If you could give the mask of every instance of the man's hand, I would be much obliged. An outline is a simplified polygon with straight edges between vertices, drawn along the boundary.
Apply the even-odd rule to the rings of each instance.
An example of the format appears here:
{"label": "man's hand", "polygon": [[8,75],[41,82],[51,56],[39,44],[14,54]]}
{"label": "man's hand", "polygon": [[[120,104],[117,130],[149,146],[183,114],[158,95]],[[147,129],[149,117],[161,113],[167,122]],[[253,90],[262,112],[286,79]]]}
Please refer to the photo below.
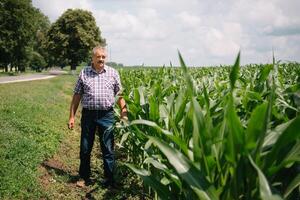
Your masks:
{"label": "man's hand", "polygon": [[74,128],[75,120],[75,119],[71,117],[69,120],[68,127],[69,129],[73,129]]}
{"label": "man's hand", "polygon": [[126,104],[124,99],[121,95],[118,100],[118,103],[121,111],[120,115],[120,119],[124,121],[128,121],[127,112]]}
{"label": "man's hand", "polygon": [[75,114],[76,112],[81,99],[81,95],[79,94],[74,94],[72,100],[70,107],[70,111],[69,120],[68,127],[69,129],[73,129],[74,128],[75,120]]}
{"label": "man's hand", "polygon": [[126,109],[122,109],[120,115],[121,120],[123,120],[128,121],[127,112],[127,110]]}

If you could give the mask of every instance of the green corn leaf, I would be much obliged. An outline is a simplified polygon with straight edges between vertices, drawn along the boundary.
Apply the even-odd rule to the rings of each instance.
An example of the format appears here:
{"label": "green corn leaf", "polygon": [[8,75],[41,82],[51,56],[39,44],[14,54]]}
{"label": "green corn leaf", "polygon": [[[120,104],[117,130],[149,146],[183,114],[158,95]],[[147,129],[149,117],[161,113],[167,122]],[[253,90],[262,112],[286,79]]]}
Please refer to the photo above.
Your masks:
{"label": "green corn leaf", "polygon": [[162,104],[160,104],[159,107],[159,115],[161,120],[162,120],[169,117],[169,112],[166,105]]}
{"label": "green corn leaf", "polygon": [[183,92],[181,92],[176,99],[175,108],[175,124],[178,124],[180,120],[184,117],[185,112],[184,112],[186,107],[187,101],[187,97],[186,99]]}
{"label": "green corn leaf", "polygon": [[253,91],[246,91],[246,97],[250,99],[250,100],[261,101],[262,101],[262,98],[260,93]]}
{"label": "green corn leaf", "polygon": [[259,180],[259,184],[260,196],[262,199],[263,200],[277,200],[282,199],[277,195],[273,195],[270,188],[269,184],[265,176],[260,169],[255,163],[252,159],[250,155],[248,157],[252,165],[256,170],[258,174]]}
{"label": "green corn leaf", "polygon": [[291,120],[287,122],[279,125],[272,130],[268,132],[267,136],[266,136],[263,144],[263,148],[269,147],[273,145],[278,139],[278,138],[284,131],[293,121],[294,120]]}
{"label": "green corn leaf", "polygon": [[139,98],[139,104],[142,105],[140,106],[145,105],[146,101],[145,102],[144,92],[145,88],[144,87],[140,87],[138,88]]}
{"label": "green corn leaf", "polygon": [[[148,164],[148,163],[153,165],[156,168],[167,174],[174,183],[180,188],[182,188],[182,184],[180,180],[177,175],[176,175],[168,169],[168,167],[162,163],[159,162],[155,159],[151,157],[149,157],[144,160],[144,163]],[[153,142],[150,140],[149,140],[149,141]]]}
{"label": "green corn leaf", "polygon": [[269,100],[267,104],[267,108],[265,112],[264,119],[264,123],[260,125],[262,125],[263,126],[260,133],[259,138],[257,141],[257,145],[254,151],[255,159],[258,159],[262,150],[263,145],[267,132],[269,122],[271,117],[271,113],[273,101],[274,95],[274,83],[271,92],[269,96]]}
{"label": "green corn leaf", "polygon": [[122,146],[123,144],[127,139],[130,134],[130,132],[127,132],[123,134],[119,143],[118,142],[118,146]]}
{"label": "green corn leaf", "polygon": [[167,158],[172,167],[175,169],[178,174],[186,183],[190,185],[190,187],[195,188],[194,190],[196,194],[199,194],[199,191],[201,191],[201,196],[206,198],[204,199],[218,199],[217,195],[216,197],[216,192],[214,188],[209,186],[211,185],[209,183],[206,179],[202,172],[193,165],[189,159],[176,149],[172,148],[167,144],[163,142],[159,139],[155,137],[149,137],[157,146]]}
{"label": "green corn leaf", "polygon": [[[284,157],[283,153],[281,150],[285,147],[287,147],[293,143],[298,139],[300,138],[300,117],[298,117],[291,122],[291,123],[284,131],[279,137],[276,142],[273,146],[271,152],[267,155],[265,163],[265,167],[268,168],[278,159],[278,155],[280,154],[280,157]],[[280,161],[281,160],[277,161],[280,162]]]}
{"label": "green corn leaf", "polygon": [[[204,153],[202,152],[205,150],[202,143],[200,134],[204,134],[203,133],[201,128],[200,119],[197,118],[196,114],[194,114],[193,117],[193,140],[192,138],[193,144],[193,150],[194,162],[199,163],[200,163],[202,157]],[[205,170],[207,174],[208,172],[207,166],[206,165]]]}
{"label": "green corn leaf", "polygon": [[172,93],[171,95],[167,97],[167,108],[170,113],[174,105],[175,95],[175,93]]}
{"label": "green corn leaf", "polygon": [[181,139],[177,136],[173,135],[172,133],[167,130],[165,130],[160,127],[155,123],[151,121],[145,120],[135,120],[131,122],[130,125],[138,125],[138,124],[142,125],[146,125],[154,128],[165,135],[166,136],[173,142],[178,145],[178,147],[182,150],[185,155],[188,155],[188,149],[186,143]]}
{"label": "green corn leaf", "polygon": [[187,67],[182,57],[180,52],[178,50],[178,54],[181,67],[183,70],[185,78],[187,85],[187,94],[190,96],[192,96],[195,90],[194,91],[194,87],[191,76],[190,75],[188,72]]}
{"label": "green corn leaf", "polygon": [[284,193],[284,198],[286,199],[291,193],[295,188],[300,186],[300,174],[298,174],[288,186]]}
{"label": "green corn leaf", "polygon": [[150,96],[149,99],[149,108],[150,106],[149,115],[149,119],[155,121],[157,121],[159,117],[159,104],[155,98],[154,96]]}
{"label": "green corn leaf", "polygon": [[155,159],[151,157],[149,157],[145,159],[144,162],[146,164],[150,163],[151,164],[156,168],[162,170],[166,170],[168,169],[166,165],[162,163],[161,163]]}
{"label": "green corn leaf", "polygon": [[288,88],[285,89],[284,93],[294,93],[298,91],[300,91],[300,83],[293,85],[288,87]]}
{"label": "green corn leaf", "polygon": [[169,112],[166,105],[162,104],[160,104],[159,107],[159,112],[160,122],[164,122],[165,126],[165,127],[168,131],[170,129],[169,126],[169,119],[170,121],[169,117],[169,115],[170,117]]}
{"label": "green corn leaf", "polygon": [[271,175],[275,174],[281,169],[285,167],[289,167],[290,166],[296,162],[300,162],[300,142],[298,139],[297,142],[293,145],[289,145],[284,148],[281,150],[279,155],[278,156],[276,164],[273,164],[268,170],[268,171]]}
{"label": "green corn leaf", "polygon": [[131,126],[134,128],[129,132],[133,132],[135,136],[136,137],[140,140],[144,141],[146,139],[146,135],[143,133],[145,132],[143,132],[136,126]]}
{"label": "green corn leaf", "polygon": [[193,132],[193,117],[194,113],[192,112],[194,112],[192,106],[189,106],[189,107],[184,117],[183,126],[183,128],[181,130],[182,133],[181,133],[186,141],[188,141],[192,138]]}
{"label": "green corn leaf", "polygon": [[264,131],[261,132],[260,137],[257,143],[257,146],[254,152],[255,157],[256,161],[258,159],[260,154],[262,150],[263,145],[266,135],[268,127],[268,125],[271,119],[271,113],[274,100],[275,93],[275,89],[276,85],[275,86],[274,76],[272,76],[272,80],[271,84],[272,84],[270,87],[268,83],[267,86],[267,87],[271,89],[270,93],[268,96],[268,104],[267,109],[264,120],[264,128],[263,126]]}
{"label": "green corn leaf", "polygon": [[209,111],[210,107],[209,94],[208,96],[207,90],[205,85],[203,83],[203,91],[205,99],[205,103],[208,111]]}
{"label": "green corn leaf", "polygon": [[207,141],[205,140],[210,137],[209,136],[206,129],[204,117],[201,111],[201,110],[200,106],[195,97],[192,100],[192,107],[194,115],[193,116],[193,149],[194,161],[197,162],[203,161],[204,168],[207,175],[208,175],[210,174],[210,170],[208,168],[207,160],[206,155],[207,149],[205,145]]}
{"label": "green corn leaf", "polygon": [[164,185],[163,184],[156,180],[154,176],[152,176],[150,172],[144,169],[138,169],[132,165],[130,164],[125,163],[125,165],[142,178],[145,183],[155,190],[160,198],[165,199],[174,199],[173,194],[169,192],[168,188]]}
{"label": "green corn leaf", "polygon": [[286,165],[286,164],[290,164],[291,162],[293,163],[297,161],[300,162],[300,142],[298,139],[294,146],[293,147],[284,157],[282,161],[282,163]]}
{"label": "green corn leaf", "polygon": [[226,125],[228,130],[227,147],[227,157],[231,162],[236,164],[237,155],[241,153],[242,149],[244,146],[244,131],[240,121],[237,115],[234,107],[233,98],[230,94],[228,99],[227,106],[225,114]]}
{"label": "green corn leaf", "polygon": [[172,133],[167,130],[165,130],[163,129],[154,122],[148,120],[138,119],[140,120],[135,120],[131,121],[130,125],[135,125],[139,124],[142,125],[146,125],[154,128],[160,132],[164,133],[166,135],[173,135]]}
{"label": "green corn leaf", "polygon": [[257,142],[261,134],[266,131],[266,127],[265,127],[267,122],[265,121],[266,117],[267,107],[268,109],[268,105],[267,103],[263,103],[255,108],[253,112],[251,114],[246,132],[246,146],[248,150],[252,150],[257,146]]}
{"label": "green corn leaf", "polygon": [[136,88],[135,87],[133,91],[134,95],[134,103],[137,105],[141,104],[140,103],[140,97],[139,90]]}
{"label": "green corn leaf", "polygon": [[239,52],[236,59],[235,63],[232,68],[230,74],[229,79],[230,77],[230,80],[231,90],[235,89],[234,88],[235,83],[238,78],[239,73],[240,57],[240,52]]}
{"label": "green corn leaf", "polygon": [[274,67],[275,66],[271,64],[267,64],[269,65],[266,65],[261,69],[259,78],[258,82],[261,83],[265,81],[268,77],[271,71]]}

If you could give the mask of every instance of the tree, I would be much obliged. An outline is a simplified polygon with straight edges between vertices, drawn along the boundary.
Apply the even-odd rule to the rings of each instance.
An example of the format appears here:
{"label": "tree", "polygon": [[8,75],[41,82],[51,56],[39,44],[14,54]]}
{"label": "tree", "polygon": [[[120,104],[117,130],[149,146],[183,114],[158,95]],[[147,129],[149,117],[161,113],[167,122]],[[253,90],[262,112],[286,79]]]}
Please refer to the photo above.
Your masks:
{"label": "tree", "polygon": [[20,71],[25,71],[25,67],[28,62],[28,55],[26,49],[31,42],[36,31],[36,27],[34,22],[35,18],[35,14],[36,10],[32,5],[31,0],[1,0],[0,5],[0,65],[3,65],[5,67],[5,71],[8,71],[8,65],[16,67]]}
{"label": "tree", "polygon": [[84,61],[88,61],[90,54],[91,49],[98,44],[105,45],[105,39],[101,38],[101,33],[91,12],[80,9],[68,9],[56,22],[52,24],[47,34],[47,48],[49,52],[50,56],[49,58],[51,63],[54,64],[63,66],[67,65],[71,65],[71,70],[75,70],[80,63]]}
{"label": "tree", "polygon": [[40,71],[45,68],[49,66],[48,62],[45,62],[49,60],[49,55],[48,51],[46,47],[46,35],[50,27],[50,22],[47,16],[46,16],[42,13],[41,13],[39,9],[35,9],[35,18],[34,23],[35,21],[36,32],[34,36],[34,39],[32,43],[32,47],[30,53],[30,67],[35,70]]}
{"label": "tree", "polygon": [[46,63],[44,57],[39,53],[35,51],[34,51],[32,52],[31,53],[31,57],[30,61],[31,69],[36,70],[34,71],[40,72],[46,65]]}
{"label": "tree", "polygon": [[111,62],[106,62],[106,65],[116,68],[124,67],[125,66],[121,63]]}

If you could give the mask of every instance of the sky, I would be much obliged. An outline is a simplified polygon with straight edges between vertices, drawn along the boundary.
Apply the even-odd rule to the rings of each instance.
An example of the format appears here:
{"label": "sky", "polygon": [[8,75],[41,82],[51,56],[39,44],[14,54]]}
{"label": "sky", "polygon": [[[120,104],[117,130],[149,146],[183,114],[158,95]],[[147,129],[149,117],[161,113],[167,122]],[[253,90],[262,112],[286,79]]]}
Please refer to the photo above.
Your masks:
{"label": "sky", "polygon": [[233,64],[239,50],[241,51],[241,64],[258,63],[268,63],[272,61],[273,50],[276,59],[286,61],[300,61],[300,0],[294,0],[191,0],[65,0],[32,0],[33,6],[39,8],[53,23],[69,8],[78,8],[91,11],[101,32],[101,36],[107,40],[109,56],[108,60],[129,65],[149,65],[156,66],[169,65],[170,61],[174,65],[179,65],[178,52],[179,50],[188,66],[208,66]]}

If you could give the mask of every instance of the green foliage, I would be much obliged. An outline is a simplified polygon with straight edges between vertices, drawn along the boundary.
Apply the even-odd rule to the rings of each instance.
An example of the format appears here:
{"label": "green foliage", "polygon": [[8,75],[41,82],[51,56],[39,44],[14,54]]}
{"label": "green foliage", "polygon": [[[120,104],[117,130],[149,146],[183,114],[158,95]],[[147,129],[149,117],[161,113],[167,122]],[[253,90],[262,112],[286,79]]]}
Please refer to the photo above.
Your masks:
{"label": "green foliage", "polygon": [[39,72],[44,68],[47,66],[45,65],[47,65],[45,60],[43,56],[37,52],[34,52],[34,50],[31,54],[31,60],[30,65],[31,63],[31,68],[36,71]]}
{"label": "green foliage", "polygon": [[45,32],[50,23],[47,17],[46,17],[37,9],[32,6],[31,0],[2,0],[0,6],[0,67],[4,67],[7,73],[8,69],[8,65],[15,68],[20,71],[25,71],[26,67],[30,66],[31,56],[32,49],[37,52],[41,55],[44,56],[41,50],[40,36],[36,36]]}
{"label": "green foliage", "polygon": [[35,70],[39,71],[45,68],[49,67],[49,54],[48,50],[46,46],[46,35],[50,27],[50,22],[47,16],[46,16],[38,10],[36,10],[35,15],[35,24],[37,28],[37,30],[35,34],[34,39],[32,43],[32,49],[30,49],[30,67]]}
{"label": "green foliage", "polygon": [[[129,166],[132,170],[141,176],[146,185],[150,186],[157,196],[163,199],[168,198],[175,194],[177,199],[294,199],[299,193],[299,189],[300,137],[298,96],[299,90],[299,63],[276,63],[265,65],[250,65],[246,67],[239,67],[239,54],[233,67],[205,68],[188,68],[179,54],[182,69],[170,68],[119,69],[123,81],[125,98],[128,106],[130,125],[118,124],[120,135],[120,146],[127,150]],[[169,196],[165,197],[166,189]],[[151,181],[145,179],[146,175]]]}
{"label": "green foliage", "polygon": [[121,63],[111,62],[106,62],[106,65],[116,68],[123,67],[125,66]]}
{"label": "green foliage", "polygon": [[83,61],[87,62],[90,57],[90,50],[97,44],[105,44],[105,39],[101,38],[101,33],[91,12],[80,9],[68,9],[56,22],[51,25],[50,29],[47,34],[47,42],[46,47],[50,53],[49,62],[54,65],[62,66],[71,65],[71,69],[75,70],[78,65]]}

